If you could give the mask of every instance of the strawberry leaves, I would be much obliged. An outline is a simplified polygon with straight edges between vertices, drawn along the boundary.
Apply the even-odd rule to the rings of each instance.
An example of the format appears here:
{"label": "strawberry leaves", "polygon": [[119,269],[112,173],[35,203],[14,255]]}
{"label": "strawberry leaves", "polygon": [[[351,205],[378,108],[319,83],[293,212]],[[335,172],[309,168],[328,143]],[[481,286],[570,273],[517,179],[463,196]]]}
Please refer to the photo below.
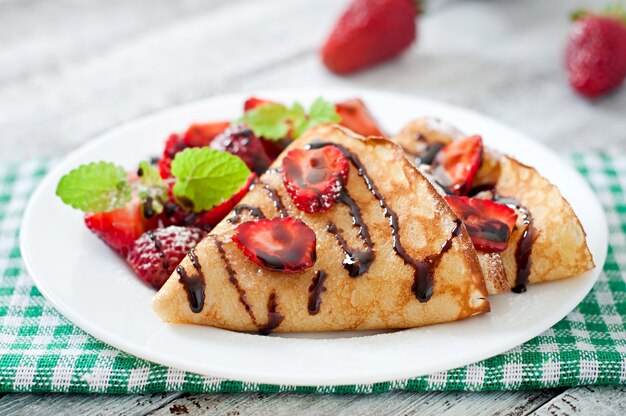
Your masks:
{"label": "strawberry leaves", "polygon": [[277,141],[289,136],[293,138],[299,137],[302,133],[310,128],[320,124],[332,122],[338,122],[342,119],[336,112],[334,104],[328,102],[321,98],[317,98],[313,103],[307,115],[304,108],[300,103],[296,102],[290,107],[277,103],[265,103],[257,106],[246,112],[240,121],[244,123],[258,136],[268,140]]}

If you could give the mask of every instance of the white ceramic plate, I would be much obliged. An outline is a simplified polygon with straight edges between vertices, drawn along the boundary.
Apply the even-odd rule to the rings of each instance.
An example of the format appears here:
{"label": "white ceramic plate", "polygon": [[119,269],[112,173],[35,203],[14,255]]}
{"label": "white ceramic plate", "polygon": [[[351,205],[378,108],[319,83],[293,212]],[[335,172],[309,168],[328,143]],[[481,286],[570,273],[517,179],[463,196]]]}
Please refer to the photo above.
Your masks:
{"label": "white ceramic plate", "polygon": [[548,149],[498,122],[464,109],[412,97],[372,91],[303,90],[254,92],[259,96],[286,102],[297,100],[308,105],[317,95],[334,100],[358,96],[364,99],[387,133],[397,132],[404,123],[419,115],[435,115],[454,124],[465,132],[482,134],[487,144],[534,166],[560,188],[578,215],[588,235],[588,243],[598,267],[576,278],[533,286],[523,295],[507,294],[491,297],[492,312],[468,320],[388,333],[332,333],[265,336],[238,333],[209,327],[164,324],[154,314],[148,304],[154,292],[136,279],[128,266],[84,227],[81,213],[66,206],[55,196],[56,184],[62,175],[78,165],[95,160],[112,160],[134,170],[139,161],[160,153],[168,132],[183,131],[191,122],[234,118],[240,115],[243,101],[252,94],[225,95],[162,112],[127,124],[107,133],[68,156],[49,173],[32,196],[24,217],[21,232],[21,247],[24,260],[39,289],[58,310],[82,329],[110,345],[147,360],[197,373],[254,382],[306,385],[329,385],[378,382],[428,374],[461,366],[499,354],[528,340],[552,326],[576,306],[590,290],[600,273],[607,252],[607,224],[602,208],[582,177]]}

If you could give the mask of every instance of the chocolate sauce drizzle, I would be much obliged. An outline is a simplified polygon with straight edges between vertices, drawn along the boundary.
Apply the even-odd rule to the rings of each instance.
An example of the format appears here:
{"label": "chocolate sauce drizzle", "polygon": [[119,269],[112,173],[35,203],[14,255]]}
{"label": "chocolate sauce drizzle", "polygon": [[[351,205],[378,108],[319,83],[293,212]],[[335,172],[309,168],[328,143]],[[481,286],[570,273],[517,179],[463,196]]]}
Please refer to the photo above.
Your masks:
{"label": "chocolate sauce drizzle", "polygon": [[257,322],[251,307],[247,300],[245,291],[240,285],[235,272],[230,262],[227,257],[223,247],[223,243],[219,240],[215,240],[215,243],[221,258],[225,265],[226,270],[229,278],[229,282],[234,286],[237,291],[239,295],[239,301],[244,307],[246,311],[251,318],[254,324],[257,325]]}
{"label": "chocolate sauce drizzle", "polygon": [[252,216],[258,219],[262,219],[266,218],[264,214],[260,208],[253,206],[245,204],[241,204],[236,206],[233,210],[233,215],[228,220],[229,223],[234,224],[241,222],[241,216],[242,212],[247,211]]}
{"label": "chocolate sauce drizzle", "polygon": [[285,317],[276,310],[278,305],[276,299],[276,293],[272,292],[269,296],[267,306],[268,312],[268,316],[267,323],[259,328],[259,333],[262,335],[268,335],[281,324]]}
{"label": "chocolate sauce drizzle", "polygon": [[434,270],[441,260],[443,256],[452,246],[452,240],[460,234],[462,223],[458,218],[455,222],[455,228],[452,230],[451,235],[443,245],[439,253],[428,256],[422,261],[418,262],[414,265],[416,272],[414,275],[414,282],[412,286],[412,290],[416,297],[421,302],[425,302],[432,296],[434,284],[433,281]]}
{"label": "chocolate sauce drizzle", "polygon": [[517,267],[515,285],[511,290],[515,293],[525,293],[531,269],[531,261],[530,257],[532,253],[532,247],[536,237],[536,232],[532,222],[532,216],[528,209],[520,204],[517,200],[497,196],[493,198],[497,202],[516,208],[522,214],[522,222],[526,227],[517,243],[515,254],[516,264]]}
{"label": "chocolate sauce drizzle", "polygon": [[416,163],[419,164],[431,165],[439,152],[445,145],[442,143],[428,143],[423,150],[416,155]]}
{"label": "chocolate sauce drizzle", "polygon": [[281,218],[285,218],[289,216],[289,215],[280,197],[274,188],[266,184],[264,184],[264,190],[265,188],[273,201],[273,203],[277,210],[280,212]]}
{"label": "chocolate sauce drizzle", "polygon": [[[398,217],[396,213],[386,202],[384,197],[378,190],[358,156],[340,144],[325,142],[316,142],[308,144],[306,148],[311,148],[315,149],[327,146],[336,146],[353,165],[357,169],[358,173],[363,179],[368,189],[383,209],[383,215],[389,219],[393,240],[393,248],[397,255],[407,264],[414,268],[414,280],[417,284],[414,283],[414,292],[417,299],[421,302],[425,302],[429,300],[433,292],[432,270],[434,266],[429,264],[428,258],[424,261],[419,261],[412,258],[407,252],[401,242],[399,233],[400,229]],[[460,224],[455,229],[460,229]]]}
{"label": "chocolate sauce drizzle", "polygon": [[324,282],[328,274],[323,270],[318,270],[311,283],[309,287],[308,314],[315,315],[319,312],[321,303],[321,295],[326,289],[324,286]]}
{"label": "chocolate sauce drizzle", "polygon": [[330,220],[327,225],[327,231],[335,235],[336,238],[345,254],[343,265],[350,277],[357,277],[368,271],[375,258],[375,254],[373,249],[374,245],[369,232],[369,228],[362,218],[361,210],[356,203],[350,196],[346,188],[342,188],[339,196],[338,201],[349,207],[353,225],[359,227],[358,235],[365,245],[365,251],[353,249],[348,244],[343,235],[342,231]]}
{"label": "chocolate sauce drizzle", "polygon": [[188,254],[197,273],[193,275],[188,275],[186,271],[181,265],[177,266],[176,270],[179,276],[179,282],[182,284],[186,291],[190,308],[195,313],[199,313],[203,309],[205,298],[205,289],[206,285],[203,273],[195,251],[192,247]]}

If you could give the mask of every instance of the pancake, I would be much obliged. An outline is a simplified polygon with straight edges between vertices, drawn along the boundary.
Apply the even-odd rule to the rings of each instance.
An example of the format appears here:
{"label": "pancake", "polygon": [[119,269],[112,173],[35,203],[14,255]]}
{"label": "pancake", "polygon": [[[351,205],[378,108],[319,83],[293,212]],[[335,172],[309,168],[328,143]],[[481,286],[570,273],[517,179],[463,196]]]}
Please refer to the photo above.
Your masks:
{"label": "pancake", "polygon": [[[336,125],[322,125],[307,131],[286,150],[261,177],[232,213],[212,230],[185,259],[153,299],[152,306],[157,315],[166,322],[206,325],[238,331],[283,332],[408,328],[463,319],[489,311],[486,288],[479,260],[466,229],[431,183],[404,156],[402,149],[391,141],[380,138],[366,139]],[[299,210],[293,203],[285,188],[280,167],[284,156],[289,150],[311,146],[333,145],[339,147],[351,162],[344,197],[325,212],[310,214]],[[317,258],[313,267],[296,273],[281,273],[262,268],[245,257],[232,240],[233,231],[241,223],[261,218],[287,217],[299,218],[315,232]],[[347,250],[370,251],[372,256],[360,275],[351,277],[344,262]],[[360,222],[369,230],[369,240],[360,233]],[[432,274],[424,273],[425,266],[432,268]]]}
{"label": "pancake", "polygon": [[[587,246],[585,233],[575,213],[556,186],[552,184],[535,169],[525,165],[511,157],[504,155],[485,147],[481,165],[472,183],[472,188],[477,197],[493,199],[497,202],[506,203],[518,212],[517,224],[511,235],[507,249],[500,253],[492,253],[488,262],[486,253],[478,253],[486,278],[499,284],[487,284],[490,294],[507,290],[502,281],[504,277],[512,290],[522,292],[527,284],[561,279],[578,275],[594,267],[592,256]],[[430,158],[441,146],[466,136],[457,129],[435,118],[421,117],[407,124],[393,140],[403,148],[407,159],[416,165],[420,165],[425,155]]]}

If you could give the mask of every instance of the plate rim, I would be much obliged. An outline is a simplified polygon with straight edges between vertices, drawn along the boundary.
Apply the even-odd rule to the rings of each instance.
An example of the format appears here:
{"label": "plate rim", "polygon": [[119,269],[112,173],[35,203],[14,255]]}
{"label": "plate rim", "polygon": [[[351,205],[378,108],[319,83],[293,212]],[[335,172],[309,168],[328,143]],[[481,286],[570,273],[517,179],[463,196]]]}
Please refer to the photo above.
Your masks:
{"label": "plate rim", "polygon": [[[318,88],[280,89],[245,91],[215,95],[207,98],[164,109],[141,116],[100,133],[59,160],[40,182],[32,193],[24,210],[19,230],[19,244],[23,262],[29,275],[43,295],[59,313],[82,330],[108,345],[145,360],[195,373],[249,382],[311,386],[325,386],[382,382],[414,377],[455,368],[469,364],[466,359],[447,359],[445,365],[436,366],[434,370],[418,374],[408,374],[412,371],[395,371],[379,372],[379,375],[368,375],[325,377],[310,377],[296,381],[291,377],[278,374],[269,376],[265,373],[256,373],[250,370],[211,368],[191,368],[185,361],[153,351],[149,353],[134,345],[126,343],[115,334],[91,324],[52,293],[34,273],[32,262],[23,230],[29,230],[28,219],[36,208],[35,203],[48,186],[55,185],[49,183],[72,163],[93,148],[98,146],[120,131],[173,114],[180,113],[209,102],[248,95],[274,96],[279,95],[310,95],[313,91],[319,95],[330,92],[334,95],[385,95],[390,98],[412,99],[440,108],[463,113],[481,122],[487,122],[501,129],[513,131],[551,155],[565,163],[557,154],[542,143],[532,139],[522,132],[495,119],[466,108],[418,96],[387,91],[363,88],[337,88],[322,87]],[[563,316],[542,321],[542,330],[537,333],[515,339],[496,348],[486,348],[480,353],[475,354],[476,359],[471,362],[480,361],[505,352],[535,337],[551,327],[562,319],[581,302],[594,286],[602,272],[608,246],[608,226],[606,214],[596,195],[579,172],[568,166],[566,166],[580,178],[594,197],[593,204],[600,208],[602,215],[598,220],[604,226],[595,231],[601,236],[603,250],[600,258],[594,258],[596,266],[590,273],[595,273],[595,277],[588,282],[585,288],[576,294],[568,303],[572,305]]]}

